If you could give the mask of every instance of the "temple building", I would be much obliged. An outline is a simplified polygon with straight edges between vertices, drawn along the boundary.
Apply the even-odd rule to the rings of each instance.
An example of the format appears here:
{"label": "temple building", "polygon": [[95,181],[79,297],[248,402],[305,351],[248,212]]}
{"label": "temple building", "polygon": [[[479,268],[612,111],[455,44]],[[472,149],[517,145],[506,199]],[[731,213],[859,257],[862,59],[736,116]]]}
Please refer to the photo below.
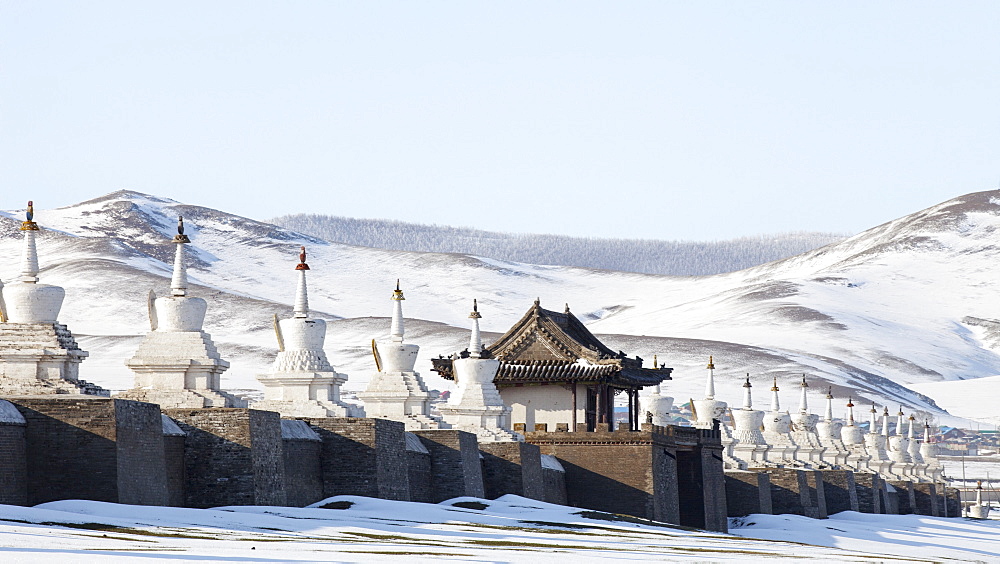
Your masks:
{"label": "temple building", "polygon": [[505,404],[512,409],[511,420],[515,429],[522,425],[529,431],[544,424],[554,429],[564,426],[572,431],[585,424],[587,430],[595,430],[598,424],[614,426],[614,395],[624,393],[628,400],[629,428],[634,430],[640,427],[639,390],[670,379],[671,367],[643,368],[641,357],[629,358],[622,352],[614,352],[598,340],[567,307],[563,313],[543,309],[537,299],[527,313],[493,344],[478,351],[464,351],[451,357],[432,359],[435,371],[448,380],[455,380],[454,361],[478,353],[481,359],[494,359],[500,363],[494,381]]}
{"label": "temple building", "polygon": [[184,248],[191,240],[184,233],[183,219],[179,217],[177,233],[171,242],[176,246],[170,296],[157,297],[151,290],[148,305],[151,330],[144,339],[135,354],[126,364],[135,374],[135,387],[115,396],[122,398],[156,403],[166,408],[244,407],[245,401],[221,390],[220,382],[221,374],[229,368],[229,363],[221,358],[209,334],[202,329],[208,305],[205,299],[188,296],[188,282]]}
{"label": "temple building", "polygon": [[21,225],[24,245],[21,275],[5,287],[0,282],[0,395],[70,394],[107,395],[106,391],[95,385],[79,380],[78,376],[80,364],[89,354],[80,349],[68,328],[57,321],[65,296],[64,288],[57,286],[39,283],[39,264],[35,237],[40,229],[34,220],[33,203],[29,200],[25,220]]}

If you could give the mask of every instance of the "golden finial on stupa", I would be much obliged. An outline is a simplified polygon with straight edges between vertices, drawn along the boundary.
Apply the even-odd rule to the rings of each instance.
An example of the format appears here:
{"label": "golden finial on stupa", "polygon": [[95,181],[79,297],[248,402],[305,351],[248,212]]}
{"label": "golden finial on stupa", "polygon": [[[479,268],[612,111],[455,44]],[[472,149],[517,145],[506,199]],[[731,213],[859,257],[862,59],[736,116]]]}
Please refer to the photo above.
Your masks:
{"label": "golden finial on stupa", "polygon": [[469,318],[474,319],[479,319],[482,317],[478,310],[477,300],[475,298],[474,301],[473,311],[470,313]]}
{"label": "golden finial on stupa", "polygon": [[174,243],[183,244],[190,243],[190,240],[188,236],[184,234],[184,227],[182,215],[178,217],[177,235],[175,235],[172,241]]}
{"label": "golden finial on stupa", "polygon": [[397,283],[391,299],[395,301],[401,301],[405,299],[403,292],[400,288],[400,281],[401,280],[397,279]]}
{"label": "golden finial on stupa", "polygon": [[710,359],[708,364],[707,369],[712,370],[716,369],[715,368],[713,360],[713,356],[710,355]]}
{"label": "golden finial on stupa", "polygon": [[310,270],[310,268],[306,262],[306,249],[304,246],[300,246],[299,263],[295,268],[295,270]]}
{"label": "golden finial on stupa", "polygon": [[26,221],[22,222],[21,231],[38,231],[39,229],[38,225],[33,220],[33,201],[28,201],[26,213]]}

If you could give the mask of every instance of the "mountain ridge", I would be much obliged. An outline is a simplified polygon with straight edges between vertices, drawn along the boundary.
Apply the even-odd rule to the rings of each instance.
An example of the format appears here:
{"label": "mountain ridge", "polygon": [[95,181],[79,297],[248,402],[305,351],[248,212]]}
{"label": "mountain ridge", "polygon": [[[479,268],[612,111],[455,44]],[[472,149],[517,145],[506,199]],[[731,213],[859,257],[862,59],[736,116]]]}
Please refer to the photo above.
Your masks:
{"label": "mountain ridge", "polygon": [[[210,301],[206,326],[233,367],[222,377],[226,388],[259,388],[255,375],[266,371],[276,349],[269,318],[290,315],[299,245],[308,245],[310,260],[310,299],[315,315],[328,320],[327,352],[336,367],[350,376],[346,390],[362,389],[373,369],[369,342],[387,334],[391,289],[400,277],[406,294],[407,339],[422,346],[417,366],[432,387],[450,386],[428,370],[430,357],[463,349],[467,340],[466,317],[473,297],[479,299],[484,331],[497,335],[519,318],[536,297],[545,303],[570,304],[573,312],[610,346],[650,360],[654,354],[676,370],[666,392],[680,399],[701,397],[706,357],[716,354],[718,396],[735,403],[746,371],[758,387],[776,377],[782,386],[795,385],[803,372],[810,375],[812,405],[820,405],[826,386],[832,386],[836,397],[897,404],[945,418],[934,398],[918,391],[926,383],[1000,375],[1000,359],[990,325],[1000,314],[993,266],[1000,255],[992,241],[1000,231],[1000,204],[995,192],[969,194],[876,227],[839,243],[742,271],[709,276],[683,277],[605,271],[574,267],[532,265],[464,255],[383,250],[331,243],[263,222],[135,192],[120,192],[55,210],[37,210],[42,282],[64,286],[68,293],[61,317],[92,355],[81,367],[81,377],[115,390],[130,387],[131,375],[124,366],[140,335],[149,330],[145,309],[146,292],[168,288],[173,246],[168,242],[182,213],[190,237],[192,292]],[[0,254],[16,265],[21,250],[15,212],[0,214]],[[13,269],[0,273],[6,281],[16,277]]]}

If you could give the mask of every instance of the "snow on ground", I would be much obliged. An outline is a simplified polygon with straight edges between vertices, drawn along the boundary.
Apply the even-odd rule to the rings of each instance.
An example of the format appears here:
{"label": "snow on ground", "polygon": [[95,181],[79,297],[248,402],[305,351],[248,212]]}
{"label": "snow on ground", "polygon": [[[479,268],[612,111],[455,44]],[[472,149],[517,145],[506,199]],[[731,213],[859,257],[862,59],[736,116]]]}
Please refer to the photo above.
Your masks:
{"label": "snow on ground", "polygon": [[1000,425],[1000,412],[997,408],[1000,403],[1000,375],[966,380],[912,384],[908,387],[918,392],[933,397],[938,405],[947,410],[953,415],[991,424],[989,428],[996,425]]}
{"label": "snow on ground", "polygon": [[727,535],[691,530],[643,520],[555,505],[509,495],[494,501],[460,497],[436,505],[339,495],[318,504],[336,508],[226,507],[208,510],[134,506],[88,501],[59,501],[32,507],[0,506],[0,559],[7,562],[151,562],[166,560],[180,562],[373,562],[438,560],[463,562],[666,561],[740,561],[777,558],[790,562],[811,560],[849,562],[1000,561],[1000,522],[925,517],[870,515],[846,512],[824,521],[801,517],[755,515],[733,522],[735,535]]}

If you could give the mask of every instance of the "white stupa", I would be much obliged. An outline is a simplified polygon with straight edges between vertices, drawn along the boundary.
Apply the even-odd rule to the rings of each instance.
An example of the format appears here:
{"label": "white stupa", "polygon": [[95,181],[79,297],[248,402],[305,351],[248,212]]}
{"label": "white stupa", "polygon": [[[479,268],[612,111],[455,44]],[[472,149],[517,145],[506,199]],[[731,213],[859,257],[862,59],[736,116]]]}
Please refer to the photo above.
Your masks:
{"label": "white stupa", "polygon": [[707,367],[709,373],[706,382],[706,392],[704,400],[695,400],[693,403],[696,419],[693,423],[695,427],[708,429],[712,428],[714,424],[714,420],[720,420],[720,426],[724,425],[723,415],[726,411],[727,407],[727,403],[715,399],[714,371],[715,369],[714,360],[711,355]]}
{"label": "white stupa", "polygon": [[361,409],[340,400],[340,386],[347,381],[347,376],[336,372],[329,362],[324,350],[326,324],[324,320],[310,318],[306,274],[311,269],[306,262],[306,248],[301,246],[297,267],[298,277],[293,314],[291,318],[278,320],[276,315],[274,324],[279,351],[269,373],[257,376],[264,387],[264,399],[251,405],[255,409],[275,411],[287,417],[351,417],[362,416]]}
{"label": "white stupa", "polygon": [[766,460],[766,452],[769,448],[761,431],[765,415],[763,411],[754,410],[752,406],[751,385],[748,373],[743,385],[744,391],[743,405],[741,409],[732,409],[732,415],[734,424],[732,449],[729,449],[733,458],[738,460],[740,469],[762,465]]}
{"label": "white stupa", "polygon": [[33,203],[29,201],[25,220],[21,225],[24,241],[22,268],[19,278],[4,286],[0,282],[0,395],[75,394],[108,395],[102,388],[78,379],[79,365],[89,354],[80,349],[66,326],[58,323],[58,317],[65,295],[64,288],[38,283],[39,265],[36,242],[39,227],[33,220]]}
{"label": "white stupa", "polygon": [[889,438],[888,443],[888,449],[891,460],[901,464],[912,464],[912,459],[909,453],[909,441],[903,433],[905,417],[901,405],[897,417],[897,421],[895,431]]}
{"label": "white stupa", "polygon": [[509,425],[511,409],[505,405],[494,383],[494,379],[500,367],[500,362],[492,358],[482,358],[483,347],[480,335],[479,320],[481,316],[475,300],[473,310],[469,317],[473,321],[473,325],[467,357],[454,358],[453,364],[456,386],[447,403],[439,408],[445,422],[453,428],[475,433],[481,442],[520,441],[523,437],[510,431]]}
{"label": "white stupa", "polygon": [[[672,424],[671,413],[673,410],[673,397],[662,395],[660,383],[654,386],[653,393],[646,397],[643,402],[643,411],[646,413],[650,423],[660,426],[666,426]],[[660,367],[656,355],[654,355],[654,370]]]}
{"label": "white stupa", "polygon": [[832,387],[829,387],[825,397],[826,401],[823,419],[816,423],[816,433],[820,444],[824,449],[822,457],[823,461],[829,464],[838,466],[845,463],[849,452],[841,440],[841,431],[842,423],[833,419],[833,402]]}
{"label": "white stupa", "polygon": [[430,415],[429,406],[432,397],[419,374],[414,369],[420,346],[404,342],[404,320],[401,303],[405,298],[397,280],[396,288],[392,295],[393,307],[389,340],[380,344],[373,340],[372,345],[377,371],[372,377],[365,391],[357,395],[364,403],[366,417],[389,419],[404,422],[407,431],[441,428],[441,419]]}
{"label": "white stupa", "polygon": [[188,283],[183,246],[191,242],[184,232],[183,220],[179,217],[177,234],[172,241],[176,246],[170,296],[156,297],[152,290],[149,295],[149,314],[151,329],[132,358],[125,363],[135,374],[135,387],[122,393],[118,397],[156,403],[165,408],[245,407],[244,401],[220,389],[220,375],[229,368],[229,363],[221,358],[210,336],[202,328],[207,309],[205,299],[187,296]]}
{"label": "white stupa", "polygon": [[942,479],[942,467],[938,457],[939,452],[937,444],[931,442],[930,437],[930,425],[925,421],[923,437],[923,441],[920,445],[920,454],[922,459],[927,466],[925,472],[932,481],[937,482]]}
{"label": "white stupa", "polygon": [[791,419],[789,414],[780,410],[779,389],[775,377],[771,391],[772,393],[770,411],[766,412],[763,421],[763,436],[770,447],[767,452],[767,459],[770,464],[787,465],[802,465],[796,458],[798,448],[791,435]]}
{"label": "white stupa", "polygon": [[818,416],[809,413],[807,396],[808,386],[804,373],[800,385],[800,400],[799,409],[795,414],[791,415],[793,440],[799,447],[797,455],[800,461],[812,464],[822,463],[823,459],[824,448],[821,444],[817,432]]}
{"label": "white stupa", "polygon": [[841,439],[848,452],[846,463],[847,466],[857,471],[867,469],[870,458],[865,446],[865,434],[862,428],[855,424],[854,414],[853,410],[854,406],[852,398],[849,398],[847,405],[848,410],[847,419],[847,423],[841,429]]}

